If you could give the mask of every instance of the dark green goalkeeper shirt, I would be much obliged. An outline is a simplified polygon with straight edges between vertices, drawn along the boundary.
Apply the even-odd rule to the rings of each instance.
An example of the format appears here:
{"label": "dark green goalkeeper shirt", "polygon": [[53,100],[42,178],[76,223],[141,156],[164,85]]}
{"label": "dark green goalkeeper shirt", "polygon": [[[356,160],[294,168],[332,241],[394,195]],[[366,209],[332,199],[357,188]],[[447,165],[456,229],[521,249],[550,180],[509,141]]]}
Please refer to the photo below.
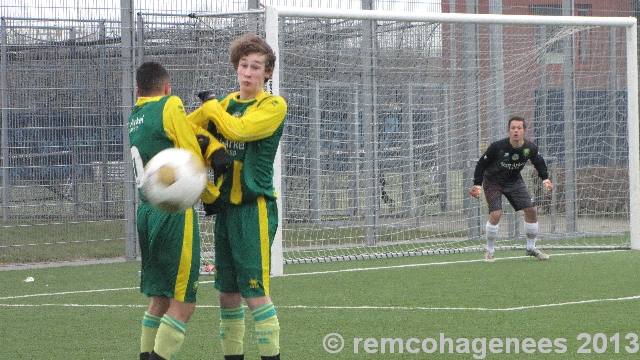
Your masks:
{"label": "dark green goalkeeper shirt", "polygon": [[241,204],[255,201],[259,197],[275,200],[277,196],[273,184],[274,162],[280,139],[282,135],[287,108],[286,102],[282,97],[269,94],[263,90],[254,99],[246,100],[239,100],[239,92],[232,93],[224,97],[205,102],[200,108],[188,115],[188,120],[198,126],[206,129],[219,140],[224,143],[229,154],[233,159],[233,166],[225,173],[221,185],[219,182],[220,200],[234,204]]}

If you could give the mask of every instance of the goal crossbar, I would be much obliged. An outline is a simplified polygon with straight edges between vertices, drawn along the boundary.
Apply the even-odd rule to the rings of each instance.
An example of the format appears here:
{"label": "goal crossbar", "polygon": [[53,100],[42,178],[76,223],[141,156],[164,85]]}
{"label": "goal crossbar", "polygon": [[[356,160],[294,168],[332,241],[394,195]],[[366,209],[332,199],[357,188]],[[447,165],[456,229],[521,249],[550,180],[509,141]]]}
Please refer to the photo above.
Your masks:
{"label": "goal crossbar", "polygon": [[577,16],[565,17],[538,15],[519,15],[485,14],[445,13],[427,13],[419,14],[411,12],[372,10],[336,10],[315,8],[267,7],[266,13],[273,12],[271,16],[306,18],[339,19],[362,20],[395,21],[426,22],[472,24],[515,24],[538,25],[595,26],[635,27],[637,23],[637,19],[633,17],[595,17]]}

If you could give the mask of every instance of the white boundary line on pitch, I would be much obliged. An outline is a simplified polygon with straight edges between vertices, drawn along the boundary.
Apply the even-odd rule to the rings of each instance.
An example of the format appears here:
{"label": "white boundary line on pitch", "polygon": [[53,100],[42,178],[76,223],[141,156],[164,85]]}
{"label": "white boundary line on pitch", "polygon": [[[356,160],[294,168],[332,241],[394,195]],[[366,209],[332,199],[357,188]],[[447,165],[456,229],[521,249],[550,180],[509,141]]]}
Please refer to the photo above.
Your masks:
{"label": "white boundary line on pitch", "polygon": [[573,301],[560,303],[545,304],[525,306],[506,308],[493,308],[471,307],[467,308],[463,307],[403,307],[367,306],[306,306],[302,305],[286,306],[277,306],[278,308],[301,309],[325,309],[348,310],[399,310],[440,311],[452,310],[455,311],[493,311],[500,312],[535,309],[553,307],[594,303],[603,302],[634,300],[640,299],[640,295],[617,298],[597,299],[577,301]]}
{"label": "white boundary line on pitch", "polygon": [[[390,310],[413,311],[484,311],[503,312],[565,306],[607,302],[635,300],[640,299],[640,295],[626,297],[586,300],[524,306],[503,308],[465,307],[414,307],[392,306],[319,306],[291,305],[277,306],[277,308],[292,309],[312,309],[335,310]],[[97,304],[0,304],[0,307],[79,307],[122,308],[145,308],[149,305],[119,305]],[[197,305],[198,308],[219,308],[219,305]]]}

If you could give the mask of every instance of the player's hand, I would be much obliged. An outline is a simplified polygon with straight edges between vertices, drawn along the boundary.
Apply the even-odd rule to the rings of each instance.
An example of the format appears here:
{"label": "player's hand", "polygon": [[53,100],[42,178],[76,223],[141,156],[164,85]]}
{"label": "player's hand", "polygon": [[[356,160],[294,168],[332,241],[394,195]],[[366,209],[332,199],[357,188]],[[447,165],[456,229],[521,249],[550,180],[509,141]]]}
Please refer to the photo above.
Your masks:
{"label": "player's hand", "polygon": [[479,198],[483,191],[482,187],[478,185],[474,185],[471,189],[470,191],[470,195],[476,198]]}
{"label": "player's hand", "polygon": [[212,153],[210,157],[210,163],[214,173],[214,178],[218,180],[218,177],[226,172],[231,165],[234,160],[229,156],[227,152],[224,148],[220,148]]}
{"label": "player's hand", "polygon": [[204,103],[208,101],[216,98],[215,93],[213,90],[203,90],[201,91],[200,91],[196,94],[199,99]]}
{"label": "player's hand", "polygon": [[545,190],[547,191],[551,191],[553,189],[553,185],[552,182],[548,179],[544,180],[543,180],[542,184],[543,184]]}
{"label": "player's hand", "polygon": [[224,205],[222,201],[218,198],[213,203],[209,203],[209,204],[203,202],[203,209],[205,213],[206,216],[211,216],[219,213],[223,206]]}

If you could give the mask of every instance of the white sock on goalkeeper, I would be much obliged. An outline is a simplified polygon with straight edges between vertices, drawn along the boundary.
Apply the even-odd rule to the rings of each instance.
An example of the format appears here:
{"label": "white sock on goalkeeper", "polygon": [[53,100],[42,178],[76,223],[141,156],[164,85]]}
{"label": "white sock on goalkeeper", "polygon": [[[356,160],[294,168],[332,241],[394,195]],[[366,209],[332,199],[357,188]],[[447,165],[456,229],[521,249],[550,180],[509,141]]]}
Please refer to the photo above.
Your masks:
{"label": "white sock on goalkeeper", "polygon": [[524,222],[524,229],[526,237],[526,249],[528,250],[532,250],[536,248],[536,244],[538,231],[538,222],[534,223],[530,223]]}
{"label": "white sock on goalkeeper", "polygon": [[488,221],[486,224],[487,250],[488,251],[492,253],[495,252],[495,243],[499,228],[499,225],[491,225]]}

